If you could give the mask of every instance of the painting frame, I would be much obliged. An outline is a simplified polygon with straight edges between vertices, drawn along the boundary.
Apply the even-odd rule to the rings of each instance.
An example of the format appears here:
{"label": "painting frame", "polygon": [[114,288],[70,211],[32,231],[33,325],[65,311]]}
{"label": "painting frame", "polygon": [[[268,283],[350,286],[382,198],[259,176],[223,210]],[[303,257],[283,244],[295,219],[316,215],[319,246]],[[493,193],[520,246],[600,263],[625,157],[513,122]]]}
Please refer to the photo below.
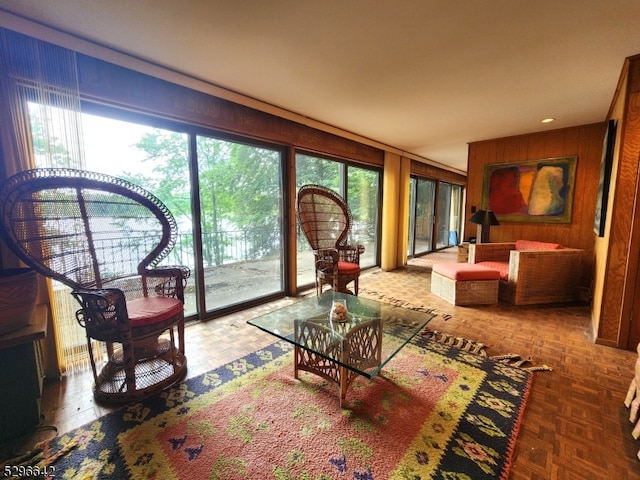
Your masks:
{"label": "painting frame", "polygon": [[484,165],[483,182],[482,209],[492,210],[500,222],[551,223],[571,223],[574,189],[578,156],[567,156],[506,163]]}
{"label": "painting frame", "polygon": [[593,229],[598,237],[604,237],[606,224],[608,203],[609,190],[612,170],[617,124],[613,119],[608,122],[604,137],[597,195],[596,200]]}

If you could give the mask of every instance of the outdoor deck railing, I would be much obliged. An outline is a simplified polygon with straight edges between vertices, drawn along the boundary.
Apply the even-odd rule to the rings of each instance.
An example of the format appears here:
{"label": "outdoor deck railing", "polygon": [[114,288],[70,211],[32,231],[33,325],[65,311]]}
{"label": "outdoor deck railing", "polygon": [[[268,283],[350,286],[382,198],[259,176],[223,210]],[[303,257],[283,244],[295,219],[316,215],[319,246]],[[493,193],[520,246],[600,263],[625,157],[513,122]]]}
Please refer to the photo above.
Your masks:
{"label": "outdoor deck railing", "polygon": [[[272,257],[279,257],[282,251],[281,236],[274,233],[274,229],[255,229],[246,231],[234,230],[228,230],[203,233],[203,261],[205,267],[219,266],[233,263],[263,260]],[[193,243],[191,234],[179,234],[176,245],[165,263],[173,264],[194,265]],[[375,243],[375,237],[367,232],[375,232],[375,228],[370,224],[363,222],[354,222],[352,230],[353,242],[368,245]],[[301,232],[297,231],[297,252],[310,251],[310,247]]]}

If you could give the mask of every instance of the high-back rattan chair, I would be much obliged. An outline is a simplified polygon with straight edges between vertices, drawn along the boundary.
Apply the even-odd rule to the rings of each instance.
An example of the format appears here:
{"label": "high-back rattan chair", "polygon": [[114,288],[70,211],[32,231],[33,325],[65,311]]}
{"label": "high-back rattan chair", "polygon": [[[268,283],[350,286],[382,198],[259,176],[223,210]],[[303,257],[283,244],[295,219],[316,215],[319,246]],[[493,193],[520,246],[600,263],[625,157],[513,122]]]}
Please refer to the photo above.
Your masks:
{"label": "high-back rattan chair", "polygon": [[[184,289],[189,272],[187,267],[168,267],[159,265],[175,245],[177,234],[176,222],[164,204],[149,192],[124,180],[99,173],[68,169],[36,169],[19,173],[6,180],[0,189],[2,238],[10,249],[25,263],[41,274],[57,280],[70,287],[81,307],[76,314],[78,322],[85,328],[89,353],[95,381],[94,396],[99,401],[120,403],[136,400],[174,384],[185,376],[187,370],[184,341]],[[105,342],[108,359],[99,370],[92,345],[94,341]]]}
{"label": "high-back rattan chair", "polygon": [[[332,190],[319,185],[306,185],[300,188],[297,198],[297,211],[299,224],[314,253],[317,295],[322,293],[323,285],[328,284],[336,291],[358,295],[358,283],[361,270],[360,265],[360,255],[365,251],[363,245],[352,246],[345,244],[353,221],[349,207],[342,197]],[[354,288],[352,293],[347,287],[350,282],[354,282]]]}

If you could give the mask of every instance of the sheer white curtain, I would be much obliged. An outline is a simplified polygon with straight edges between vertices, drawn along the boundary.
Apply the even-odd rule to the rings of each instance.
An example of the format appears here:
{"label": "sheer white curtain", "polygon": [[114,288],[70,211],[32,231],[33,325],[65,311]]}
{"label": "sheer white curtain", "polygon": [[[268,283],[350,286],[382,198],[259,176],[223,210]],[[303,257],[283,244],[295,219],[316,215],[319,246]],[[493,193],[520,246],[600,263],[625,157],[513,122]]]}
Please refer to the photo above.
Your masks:
{"label": "sheer white curtain", "polygon": [[[84,168],[84,162],[80,98],[77,78],[76,53],[5,29],[0,29],[0,120],[3,127],[0,131],[5,172],[6,177],[23,170],[40,167],[59,167]],[[44,294],[44,301],[50,301],[53,320],[49,326],[48,337],[47,373],[57,375],[88,365],[84,332],[75,320],[75,312],[78,307],[67,288],[48,280],[41,290],[48,292],[48,298]],[[16,260],[3,246],[2,257],[2,267],[15,266]]]}
{"label": "sheer white curtain", "polygon": [[[7,174],[13,174],[26,168],[43,167],[60,167],[83,168],[85,164],[83,150],[81,111],[75,52],[6,30],[0,30],[2,42],[1,56],[3,70],[9,74],[2,76],[3,101],[10,118],[3,118],[3,124],[9,128],[3,129],[3,152],[7,161]],[[5,149],[5,139],[8,135],[8,142]]]}

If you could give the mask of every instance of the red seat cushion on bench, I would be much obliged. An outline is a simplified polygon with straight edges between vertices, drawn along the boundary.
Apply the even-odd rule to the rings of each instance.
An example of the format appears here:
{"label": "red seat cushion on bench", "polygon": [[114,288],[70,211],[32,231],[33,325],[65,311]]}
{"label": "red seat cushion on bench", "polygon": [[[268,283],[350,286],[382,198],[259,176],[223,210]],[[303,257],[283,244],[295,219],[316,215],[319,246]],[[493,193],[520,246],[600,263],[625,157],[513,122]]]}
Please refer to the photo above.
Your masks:
{"label": "red seat cushion on bench", "polygon": [[433,271],[456,281],[483,280],[498,280],[501,274],[497,271],[478,264],[445,262],[447,263],[438,263],[433,265]]}

